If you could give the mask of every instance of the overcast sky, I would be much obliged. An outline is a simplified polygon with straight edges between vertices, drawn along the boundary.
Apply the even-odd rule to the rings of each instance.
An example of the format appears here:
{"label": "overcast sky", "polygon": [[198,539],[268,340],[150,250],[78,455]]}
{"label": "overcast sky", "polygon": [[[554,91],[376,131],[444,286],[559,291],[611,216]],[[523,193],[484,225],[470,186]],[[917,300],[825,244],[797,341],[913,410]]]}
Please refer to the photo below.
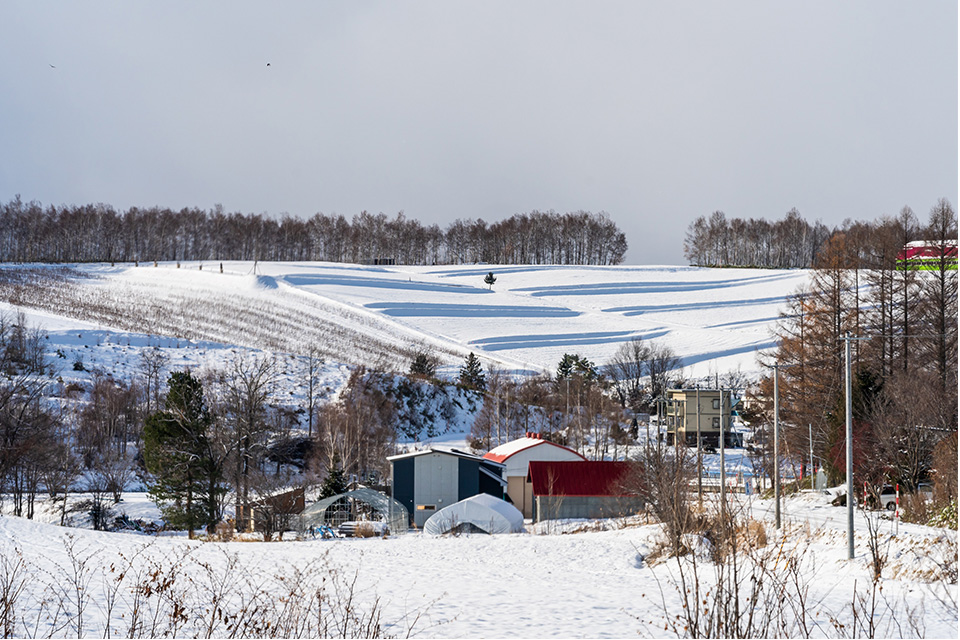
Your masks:
{"label": "overcast sky", "polygon": [[628,264],[683,264],[682,239],[691,220],[718,209],[730,216],[778,218],[795,206],[805,218],[836,225],[846,218],[873,219],[910,204],[923,221],[939,196],[958,204],[958,21],[956,0],[840,2],[515,2],[43,2],[3,0],[0,11],[0,201],[15,196],[48,204],[108,203],[121,209],[133,206],[210,207],[220,202],[228,212],[291,214],[382,212],[446,226],[457,218],[496,220],[535,209],[606,211],[628,236]]}

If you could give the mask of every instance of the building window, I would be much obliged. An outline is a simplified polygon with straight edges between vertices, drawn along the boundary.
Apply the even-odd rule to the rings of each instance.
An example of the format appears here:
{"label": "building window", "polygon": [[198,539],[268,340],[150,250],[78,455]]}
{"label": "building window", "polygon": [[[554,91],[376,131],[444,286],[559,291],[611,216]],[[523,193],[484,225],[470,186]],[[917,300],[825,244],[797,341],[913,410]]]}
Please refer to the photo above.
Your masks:
{"label": "building window", "polygon": [[430,511],[436,510],[436,506],[434,505],[417,505],[417,510]]}
{"label": "building window", "polygon": [[720,428],[720,418],[718,417],[713,417],[712,420],[712,424],[713,428],[718,429]]}
{"label": "building window", "polygon": [[713,409],[718,410],[720,409],[720,399],[713,399],[712,401],[712,405]]}

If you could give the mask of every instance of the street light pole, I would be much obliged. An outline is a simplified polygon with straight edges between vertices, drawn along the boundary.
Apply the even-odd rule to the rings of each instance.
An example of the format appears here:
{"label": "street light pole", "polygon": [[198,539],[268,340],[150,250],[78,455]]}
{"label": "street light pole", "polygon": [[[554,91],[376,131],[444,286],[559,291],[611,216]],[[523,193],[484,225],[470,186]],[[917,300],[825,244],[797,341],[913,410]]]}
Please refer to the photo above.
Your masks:
{"label": "street light pole", "polygon": [[775,527],[780,530],[781,524],[780,483],[779,439],[779,394],[778,390],[779,362],[773,365],[774,371],[774,457],[773,463],[774,467],[775,518]]}

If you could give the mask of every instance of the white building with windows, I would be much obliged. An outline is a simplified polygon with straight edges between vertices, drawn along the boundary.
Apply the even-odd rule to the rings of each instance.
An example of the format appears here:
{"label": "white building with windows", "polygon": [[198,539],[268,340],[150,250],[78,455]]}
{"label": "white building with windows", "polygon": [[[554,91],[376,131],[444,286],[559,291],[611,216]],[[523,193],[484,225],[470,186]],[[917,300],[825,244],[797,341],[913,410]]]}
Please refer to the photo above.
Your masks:
{"label": "white building with windows", "polygon": [[668,400],[666,409],[667,443],[673,445],[678,437],[680,442],[689,446],[696,446],[698,435],[702,446],[719,447],[721,427],[725,435],[725,446],[733,446],[740,436],[733,433],[731,418],[731,390],[691,388],[693,389],[670,389],[667,393]]}

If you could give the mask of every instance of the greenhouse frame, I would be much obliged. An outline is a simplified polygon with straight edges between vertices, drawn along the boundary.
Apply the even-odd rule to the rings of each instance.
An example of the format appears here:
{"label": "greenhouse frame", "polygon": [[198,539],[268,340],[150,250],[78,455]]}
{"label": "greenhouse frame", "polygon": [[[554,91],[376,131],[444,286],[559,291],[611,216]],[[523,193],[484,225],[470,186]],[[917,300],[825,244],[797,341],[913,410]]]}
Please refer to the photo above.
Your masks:
{"label": "greenhouse frame", "polygon": [[378,519],[387,523],[390,533],[395,534],[405,533],[409,526],[409,512],[403,504],[381,492],[367,488],[361,488],[319,500],[302,511],[302,523],[305,528],[313,528],[323,525],[338,526],[344,522],[361,519],[364,511],[372,511],[376,517],[368,519],[374,520]]}

